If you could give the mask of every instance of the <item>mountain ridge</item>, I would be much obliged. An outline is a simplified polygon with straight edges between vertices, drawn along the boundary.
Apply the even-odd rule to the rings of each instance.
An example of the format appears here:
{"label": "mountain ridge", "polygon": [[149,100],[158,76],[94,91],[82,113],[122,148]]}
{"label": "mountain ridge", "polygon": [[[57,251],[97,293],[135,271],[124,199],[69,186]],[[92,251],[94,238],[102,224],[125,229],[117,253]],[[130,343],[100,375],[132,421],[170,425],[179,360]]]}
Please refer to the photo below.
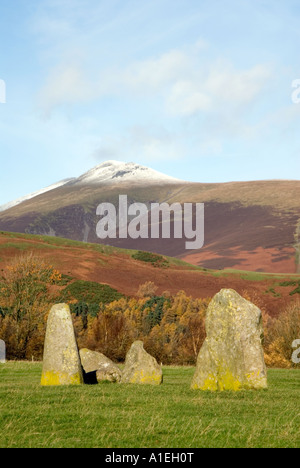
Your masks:
{"label": "mountain ridge", "polygon": [[[94,179],[101,164],[79,177],[51,190],[40,194],[0,213],[0,229],[4,231],[56,236],[86,242],[111,244],[117,247],[149,251],[182,259],[205,268],[221,269],[230,268],[279,273],[295,273],[300,271],[300,248],[299,237],[300,215],[300,181],[279,180],[218,183],[201,183],[181,181],[161,174],[160,179],[140,179],[136,185],[130,176],[134,173],[118,174],[121,165],[126,164],[125,168],[142,167],[133,163],[124,163],[108,161],[101,166],[108,164],[110,176],[96,184]],[[112,203],[117,208],[120,195],[127,194],[129,204],[139,202],[149,207],[152,203],[205,203],[205,242],[203,249],[186,252],[183,239],[115,239],[99,240],[96,235],[96,226],[99,219],[96,214],[97,205],[104,202]]]}
{"label": "mountain ridge", "polygon": [[0,206],[0,212],[4,211],[45,193],[65,185],[70,185],[75,186],[93,184],[97,185],[102,184],[123,183],[128,183],[128,182],[136,184],[151,183],[159,184],[160,183],[183,183],[185,182],[144,166],[132,162],[128,163],[114,160],[109,160],[94,167],[76,178],[68,178],[50,185],[47,187],[23,196]]}

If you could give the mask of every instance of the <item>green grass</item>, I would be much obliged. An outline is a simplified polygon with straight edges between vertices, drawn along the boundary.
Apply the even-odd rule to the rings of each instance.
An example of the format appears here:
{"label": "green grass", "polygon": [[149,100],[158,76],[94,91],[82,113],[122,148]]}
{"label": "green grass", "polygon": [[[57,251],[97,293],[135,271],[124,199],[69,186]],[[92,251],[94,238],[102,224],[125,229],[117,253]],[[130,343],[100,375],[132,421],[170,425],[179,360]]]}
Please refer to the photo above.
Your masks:
{"label": "green grass", "polygon": [[240,277],[241,279],[251,281],[279,280],[293,277],[298,278],[300,274],[280,273],[281,274],[275,273],[268,273],[252,271],[232,269],[227,269],[218,271],[206,269],[210,274],[217,277],[223,277],[235,275]]}
{"label": "green grass", "polygon": [[190,390],[190,384],[194,369],[187,367],[164,367],[164,384],[160,387],[111,384],[102,384],[94,386],[66,387],[40,387],[41,363],[8,363],[0,366],[0,447],[49,447],[156,448],[238,447],[300,447],[299,376],[299,370],[269,370],[269,390],[233,393],[227,392],[215,394]]}
{"label": "green grass", "polygon": [[10,249],[12,248],[23,251],[27,249],[28,249],[28,243],[24,242],[7,242],[6,244],[0,245],[0,249]]}
{"label": "green grass", "polygon": [[131,256],[136,260],[148,263],[151,263],[154,267],[164,268],[168,267],[168,262],[167,258],[161,255],[151,253],[151,252],[138,251]]}
{"label": "green grass", "polygon": [[107,285],[89,281],[77,280],[66,287],[61,293],[60,301],[67,302],[72,299],[76,299],[77,301],[89,303],[94,304],[105,303],[109,303],[120,299],[124,296],[115,289]]}

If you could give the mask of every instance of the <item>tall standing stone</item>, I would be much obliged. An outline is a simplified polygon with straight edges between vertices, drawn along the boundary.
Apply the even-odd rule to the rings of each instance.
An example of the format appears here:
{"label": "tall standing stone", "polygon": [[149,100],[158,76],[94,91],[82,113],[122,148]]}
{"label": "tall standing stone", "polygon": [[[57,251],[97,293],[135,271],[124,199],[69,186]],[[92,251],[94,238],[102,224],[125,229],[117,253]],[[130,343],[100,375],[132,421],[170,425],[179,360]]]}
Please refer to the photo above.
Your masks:
{"label": "tall standing stone", "polygon": [[145,384],[160,385],[163,379],[162,370],[161,366],[157,363],[156,359],[146,352],[143,345],[143,341],[135,341],[132,345],[126,356],[125,364],[122,375],[121,383]]}
{"label": "tall standing stone", "polygon": [[6,346],[4,341],[2,340],[0,340],[0,364],[4,364],[6,361]]}
{"label": "tall standing stone", "polygon": [[213,299],[209,305],[206,318],[206,329],[207,337],[200,351],[197,362],[196,371],[192,381],[192,388],[197,389],[214,391],[221,390],[262,389],[267,387],[267,376],[262,345],[263,330],[262,325],[262,315],[260,309],[250,302],[241,297],[237,292],[231,289],[222,289]]}
{"label": "tall standing stone", "polygon": [[70,310],[68,304],[57,304],[52,307],[48,319],[47,326],[44,349],[43,368],[41,381],[41,385],[45,386],[62,385],[77,385],[83,383],[83,378],[81,364],[77,346],[75,336]]}

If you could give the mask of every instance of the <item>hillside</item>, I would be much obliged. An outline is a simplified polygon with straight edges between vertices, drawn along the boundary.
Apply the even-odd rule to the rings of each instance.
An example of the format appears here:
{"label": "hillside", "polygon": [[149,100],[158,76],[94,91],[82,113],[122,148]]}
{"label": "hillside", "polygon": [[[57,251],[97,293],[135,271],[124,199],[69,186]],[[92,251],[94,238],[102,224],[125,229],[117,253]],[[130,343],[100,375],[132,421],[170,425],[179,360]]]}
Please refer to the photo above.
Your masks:
{"label": "hillside", "polygon": [[[54,236],[92,243],[108,243],[117,247],[150,251],[182,259],[205,268],[220,269],[230,268],[275,273],[294,273],[299,272],[300,181],[268,181],[234,182],[215,184],[190,183],[174,179],[147,168],[129,163],[107,162],[79,177],[68,181],[62,185],[30,198],[0,213],[0,229],[6,231]],[[193,251],[185,250],[185,239],[110,239],[106,242],[96,237],[96,226],[99,219],[96,215],[97,206],[104,202],[111,202],[117,207],[120,194],[127,194],[129,203],[140,202],[149,206],[153,202],[205,203],[205,241],[203,249]]]}
{"label": "hillside", "polygon": [[158,262],[148,262],[140,255],[140,260],[133,258],[137,251],[129,251],[107,246],[84,243],[57,238],[0,232],[0,247],[1,269],[11,260],[11,258],[26,252],[35,252],[42,258],[50,263],[62,273],[71,277],[75,280],[93,281],[108,285],[127,296],[135,296],[140,285],[152,280],[158,287],[158,295],[168,290],[172,295],[182,290],[194,298],[210,298],[222,288],[233,288],[241,294],[246,294],[253,298],[272,315],[278,315],[289,301],[294,301],[297,295],[291,294],[300,283],[300,275],[268,275],[264,274],[238,271],[218,272],[211,270],[204,270],[176,259],[170,258],[158,259]]}

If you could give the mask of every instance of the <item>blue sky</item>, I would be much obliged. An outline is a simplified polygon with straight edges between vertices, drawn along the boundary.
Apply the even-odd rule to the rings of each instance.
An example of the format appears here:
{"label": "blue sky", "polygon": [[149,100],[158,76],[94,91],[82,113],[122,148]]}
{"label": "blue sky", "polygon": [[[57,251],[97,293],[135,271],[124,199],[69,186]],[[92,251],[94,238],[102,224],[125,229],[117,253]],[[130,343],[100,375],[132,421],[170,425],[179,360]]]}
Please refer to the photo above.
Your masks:
{"label": "blue sky", "polygon": [[204,182],[220,182],[269,179],[300,179],[300,105],[292,101],[292,82],[300,78],[300,6],[297,0],[87,0],[1,0],[0,5],[0,79],[6,83],[6,103],[0,103],[0,205],[65,178],[77,176],[107,159],[136,162],[185,180]]}

